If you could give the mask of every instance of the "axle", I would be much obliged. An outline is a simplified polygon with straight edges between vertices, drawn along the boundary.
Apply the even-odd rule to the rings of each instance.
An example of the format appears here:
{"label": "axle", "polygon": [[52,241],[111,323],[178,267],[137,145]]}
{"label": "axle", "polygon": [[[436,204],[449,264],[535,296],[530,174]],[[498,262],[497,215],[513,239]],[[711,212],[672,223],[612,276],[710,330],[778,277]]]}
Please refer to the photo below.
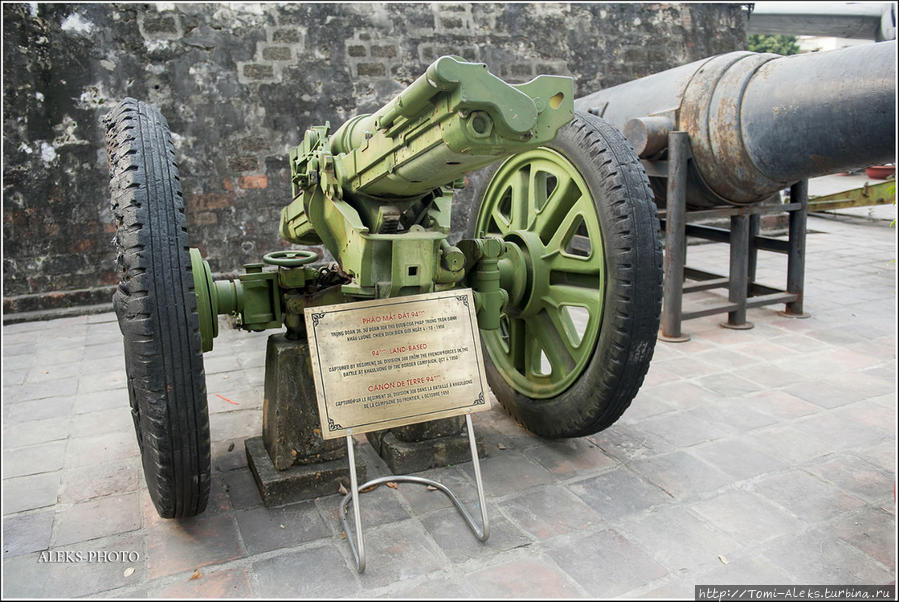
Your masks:
{"label": "axle", "polygon": [[[245,264],[245,273],[235,280],[214,280],[207,261],[203,260],[198,249],[190,248],[190,254],[203,352],[213,350],[213,340],[218,334],[217,315],[231,315],[242,329],[256,331],[286,326],[288,339],[302,339],[305,335],[304,308],[348,302],[355,299],[343,289],[347,281],[345,274],[335,265],[316,268],[306,264],[318,258],[315,253],[303,251],[284,251],[266,254],[263,263]],[[500,279],[500,260],[509,253],[500,238],[465,239],[459,243],[464,251],[443,241],[442,251],[448,264],[467,276],[462,284],[472,287],[479,328],[486,330],[499,328],[500,315],[510,298]],[[264,269],[267,264],[277,269]]]}

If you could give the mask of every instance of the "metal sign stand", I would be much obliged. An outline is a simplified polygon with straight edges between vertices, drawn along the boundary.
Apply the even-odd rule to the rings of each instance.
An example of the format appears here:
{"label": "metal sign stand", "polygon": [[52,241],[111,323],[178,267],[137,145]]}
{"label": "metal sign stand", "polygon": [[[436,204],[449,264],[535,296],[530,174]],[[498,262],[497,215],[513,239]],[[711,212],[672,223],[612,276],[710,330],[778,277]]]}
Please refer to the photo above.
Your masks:
{"label": "metal sign stand", "polygon": [[[352,434],[348,428],[346,437],[351,484],[350,492],[346,494],[341,504],[341,521],[353,554],[358,573],[364,573],[366,564],[359,498],[359,492],[369,487],[389,482],[405,482],[416,483],[435,487],[449,497],[478,540],[485,543],[489,536],[489,527],[482,480],[476,443],[470,414],[465,414],[466,420],[482,522],[482,527],[478,527],[471,515],[455,494],[443,484],[428,478],[406,475],[395,475],[376,478],[358,487]],[[351,531],[347,518],[347,506],[352,500],[355,530]]]}

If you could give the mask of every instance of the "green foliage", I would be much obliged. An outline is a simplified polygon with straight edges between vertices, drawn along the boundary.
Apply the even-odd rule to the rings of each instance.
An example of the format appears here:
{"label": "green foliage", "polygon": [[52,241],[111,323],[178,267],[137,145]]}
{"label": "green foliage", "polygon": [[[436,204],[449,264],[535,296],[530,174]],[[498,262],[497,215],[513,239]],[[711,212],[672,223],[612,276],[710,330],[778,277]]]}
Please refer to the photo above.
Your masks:
{"label": "green foliage", "polygon": [[763,53],[774,53],[784,55],[790,55],[799,53],[799,47],[796,43],[796,37],[787,35],[775,35],[753,34],[748,36],[748,50]]}

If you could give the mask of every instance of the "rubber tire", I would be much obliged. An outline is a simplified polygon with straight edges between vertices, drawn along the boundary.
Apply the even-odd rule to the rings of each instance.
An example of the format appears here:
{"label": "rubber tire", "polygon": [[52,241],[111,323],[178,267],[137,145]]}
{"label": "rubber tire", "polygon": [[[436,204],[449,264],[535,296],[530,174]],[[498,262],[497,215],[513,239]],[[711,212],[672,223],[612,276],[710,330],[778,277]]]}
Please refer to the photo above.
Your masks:
{"label": "rubber tire", "polygon": [[112,208],[117,224],[116,241],[120,279],[113,301],[124,343],[129,396],[147,487],[158,514],[164,518],[190,517],[205,511],[209,494],[211,469],[209,423],[201,342],[181,187],[168,123],[156,108],[128,97],[105,117]]}
{"label": "rubber tire", "polygon": [[[646,174],[637,155],[622,134],[602,119],[589,114],[576,112],[573,119],[547,147],[559,152],[575,166],[583,177],[595,202],[603,239],[606,275],[603,314],[596,345],[582,375],[567,389],[557,396],[546,399],[532,399],[514,390],[485,353],[486,378],[495,395],[511,415],[532,432],[546,438],[580,437],[596,433],[612,425],[627,409],[641,386],[652,357],[658,331],[662,294],[662,245],[656,207]],[[473,197],[479,204],[498,165],[476,180]],[[467,235],[473,236],[477,212],[472,211]]]}

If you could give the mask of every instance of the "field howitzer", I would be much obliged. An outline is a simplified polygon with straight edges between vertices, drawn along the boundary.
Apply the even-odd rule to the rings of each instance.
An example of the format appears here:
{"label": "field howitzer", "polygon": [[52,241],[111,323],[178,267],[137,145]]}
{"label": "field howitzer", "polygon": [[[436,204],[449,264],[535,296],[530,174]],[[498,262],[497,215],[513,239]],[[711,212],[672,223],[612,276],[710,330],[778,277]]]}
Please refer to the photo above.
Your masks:
{"label": "field howitzer", "polygon": [[[199,250],[189,247],[180,185],[168,123],[156,108],[128,98],[104,117],[121,281],[113,301],[124,338],[128,389],[148,487],[157,510],[164,517],[190,516],[203,511],[209,494],[210,436],[202,353],[212,349],[220,315],[232,315],[241,328],[253,331],[286,327],[287,338],[305,338],[305,307],[462,288],[473,289],[489,384],[499,399],[524,426],[546,438],[589,435],[614,423],[637,393],[651,357],[658,323],[661,283],[661,248],[652,195],[638,158],[620,133],[597,117],[573,112],[573,79],[546,75],[512,86],[490,74],[484,65],[442,56],[420,78],[374,114],[354,117],[332,132],[328,123],[307,129],[302,143],[290,151],[292,201],[281,212],[279,231],[283,240],[300,245],[325,245],[337,262],[313,266],[318,254],[297,248],[265,254],[262,263],[248,264],[240,278],[216,280]],[[468,172],[491,165],[492,178],[465,239],[449,243],[452,198]]]}
{"label": "field howitzer", "polygon": [[256,264],[238,281],[212,281],[208,267],[193,249],[195,285],[206,306],[199,309],[204,351],[212,348],[216,314],[235,314],[242,328],[254,330],[280,326],[282,317],[292,338],[304,337],[303,307],[312,305],[417,294],[468,286],[473,289],[480,329],[498,329],[501,311],[509,296],[500,285],[500,259],[505,247],[493,238],[467,240],[456,246],[448,243],[454,186],[460,185],[464,174],[515,153],[550,143],[559,129],[571,120],[573,97],[571,78],[544,75],[522,85],[508,85],[488,72],[486,66],[443,56],[409,87],[376,113],[354,117],[331,134],[329,124],[309,128],[301,144],[289,152],[293,201],[281,211],[279,231],[283,240],[302,245],[325,245],[340,265],[336,272],[301,267],[316,258],[309,251],[282,251],[264,256],[264,262],[280,266],[276,272],[265,272]]}

